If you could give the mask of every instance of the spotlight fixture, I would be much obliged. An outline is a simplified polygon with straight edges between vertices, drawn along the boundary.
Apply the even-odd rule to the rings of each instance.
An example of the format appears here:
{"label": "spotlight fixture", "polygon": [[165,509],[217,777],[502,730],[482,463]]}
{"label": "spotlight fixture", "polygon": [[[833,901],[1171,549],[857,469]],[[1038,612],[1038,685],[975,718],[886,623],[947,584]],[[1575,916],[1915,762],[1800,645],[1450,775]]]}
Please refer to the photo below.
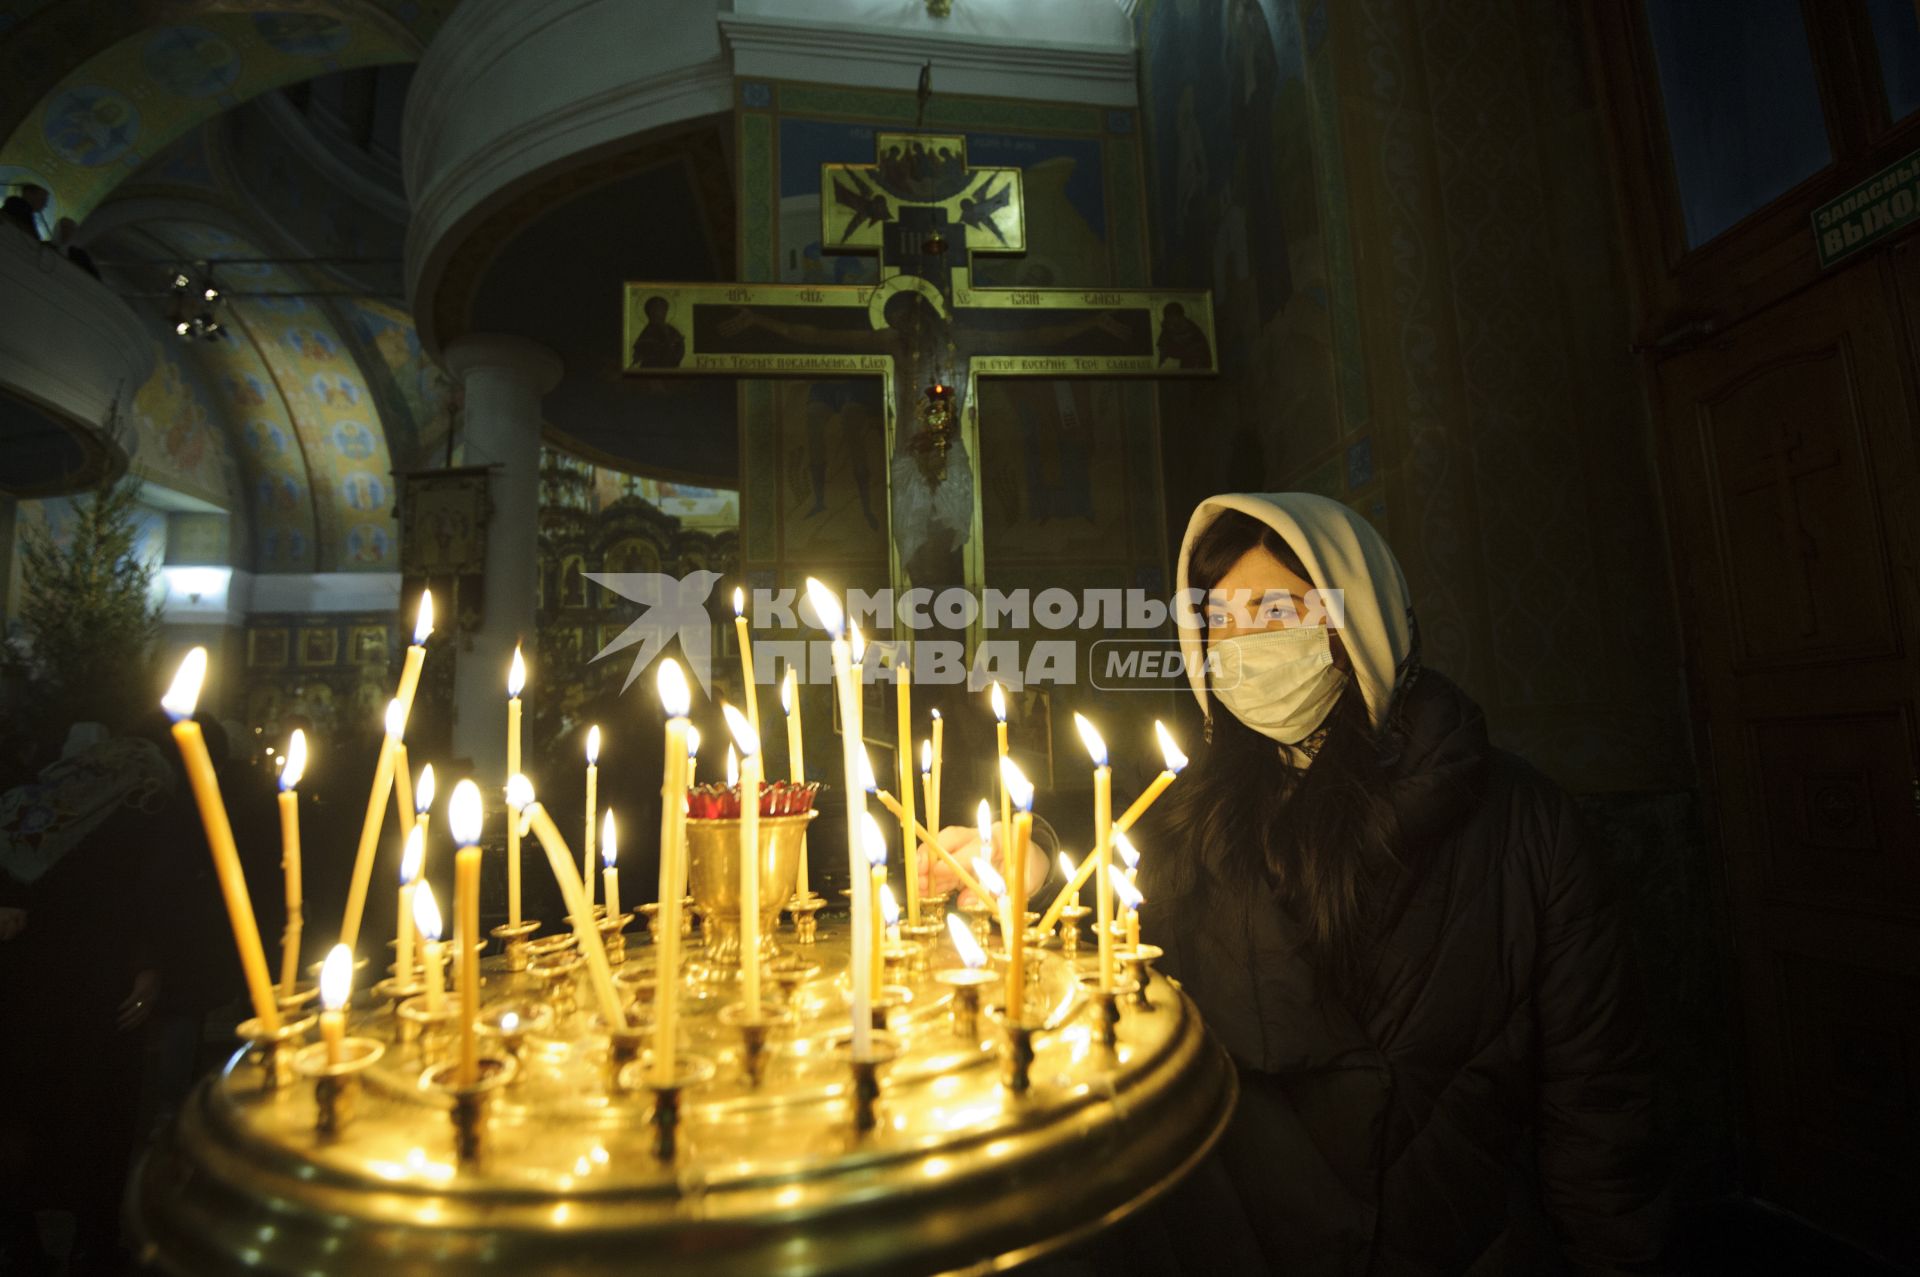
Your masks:
{"label": "spotlight fixture", "polygon": [[203,262],[199,268],[208,272],[196,282],[194,267],[174,268],[171,275],[172,308],[169,318],[176,336],[188,340],[199,338],[214,342],[227,335],[214,309],[224,301],[223,294]]}

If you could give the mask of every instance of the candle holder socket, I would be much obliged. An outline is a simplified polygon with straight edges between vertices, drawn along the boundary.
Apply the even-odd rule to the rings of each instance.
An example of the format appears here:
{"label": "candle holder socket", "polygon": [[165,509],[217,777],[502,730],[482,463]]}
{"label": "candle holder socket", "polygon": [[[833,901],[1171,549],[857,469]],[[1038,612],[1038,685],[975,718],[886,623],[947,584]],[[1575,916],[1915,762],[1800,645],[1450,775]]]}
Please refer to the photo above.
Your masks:
{"label": "candle holder socket", "polygon": [[426,1064],[437,1058],[449,1037],[454,1018],[451,996],[445,998],[439,1010],[429,1010],[426,997],[409,998],[396,1006],[394,1016],[396,1045],[417,1045],[420,1060]]}
{"label": "candle holder socket", "polygon": [[805,896],[796,895],[786,904],[794,925],[796,944],[810,946],[817,942],[817,913],[827,905],[825,898],[809,891]]}
{"label": "candle holder socket", "polygon": [[477,1081],[467,1086],[457,1085],[458,1063],[452,1062],[431,1066],[421,1076],[421,1087],[450,1097],[456,1157],[461,1165],[474,1168],[485,1160],[488,1111],[493,1094],[510,1083],[517,1074],[517,1062],[510,1056],[484,1055],[478,1058]]}
{"label": "candle holder socket", "polygon": [[1152,1009],[1153,1005],[1148,995],[1148,987],[1151,980],[1151,964],[1164,956],[1164,950],[1157,946],[1143,944],[1118,951],[1116,955],[1127,968],[1134,987],[1132,1002],[1135,1007],[1144,1011]]}
{"label": "candle holder socket", "polygon": [[1077,903],[1071,903],[1062,907],[1058,926],[1063,954],[1070,959],[1077,957],[1082,938],[1081,927],[1085,920],[1095,910]]}
{"label": "candle holder socket", "polygon": [[977,1043],[979,1039],[979,1017],[982,989],[1002,982],[998,975],[983,968],[958,967],[940,970],[933,974],[934,981],[952,990],[951,1024],[954,1035],[964,1040]]}
{"label": "candle holder socket", "polygon": [[[519,1063],[527,1034],[550,1032],[554,1022],[553,1011],[544,1003],[517,999],[494,1002],[483,1007],[475,1030],[492,1053],[505,1054]],[[514,1018],[509,1026],[506,1018],[510,1015]]]}
{"label": "candle holder socket", "polygon": [[674,1055],[672,1077],[663,1080],[653,1077],[654,1053],[650,1050],[624,1069],[623,1086],[630,1090],[645,1086],[654,1093],[654,1105],[649,1121],[653,1129],[653,1155],[662,1165],[671,1165],[677,1159],[680,1149],[679,1133],[682,1095],[687,1089],[707,1083],[717,1071],[712,1061],[703,1056],[681,1053]]}
{"label": "candle holder socket", "polygon": [[779,990],[782,1004],[790,1013],[796,1009],[797,995],[801,986],[818,975],[821,969],[820,964],[793,954],[783,954],[766,965],[766,973],[774,982]]}
{"label": "candle holder socket", "polygon": [[1003,1018],[1001,1027],[1006,1036],[1005,1051],[1002,1058],[1002,1080],[1007,1089],[1017,1095],[1024,1095],[1030,1088],[1032,1067],[1034,1060],[1034,1026],[1008,1018]]}
{"label": "candle holder socket", "polygon": [[297,1019],[285,1019],[277,1030],[268,1031],[257,1017],[247,1019],[236,1026],[236,1035],[247,1044],[249,1057],[255,1061],[260,1071],[260,1090],[270,1092],[291,1081],[293,1076],[292,1060],[295,1050],[304,1043],[307,1034],[317,1022],[317,1015],[308,1015]]}
{"label": "candle holder socket", "polygon": [[853,1130],[864,1137],[878,1126],[878,1103],[881,1093],[880,1069],[894,1059],[899,1054],[899,1043],[890,1033],[876,1032],[870,1037],[869,1048],[865,1055],[856,1054],[850,1039],[840,1038],[835,1041],[836,1054],[843,1054],[852,1076],[849,1094]]}
{"label": "candle holder socket", "polygon": [[275,986],[275,1005],[283,1019],[297,1019],[306,1013],[307,1008],[317,1000],[319,990],[317,981],[302,981],[296,983],[290,992],[280,985]]}
{"label": "candle holder socket", "polygon": [[530,959],[529,942],[542,925],[539,920],[524,919],[518,924],[504,924],[492,928],[489,934],[501,942],[505,958],[506,969],[511,972],[524,971]]}
{"label": "candle holder socket", "polygon": [[385,1052],[385,1045],[373,1038],[347,1037],[340,1042],[338,1061],[329,1064],[326,1043],[311,1044],[301,1049],[293,1058],[296,1073],[314,1080],[316,1109],[315,1133],[322,1139],[335,1139],[350,1121],[356,1108],[360,1087],[358,1074],[378,1062]]}
{"label": "candle holder socket", "polygon": [[760,1086],[764,1070],[765,1050],[770,1029],[790,1023],[792,1016],[783,1007],[762,1003],[754,1006],[741,1001],[722,1007],[718,1015],[722,1023],[740,1031],[742,1044],[741,1061],[743,1074],[749,1086],[756,1089]]}

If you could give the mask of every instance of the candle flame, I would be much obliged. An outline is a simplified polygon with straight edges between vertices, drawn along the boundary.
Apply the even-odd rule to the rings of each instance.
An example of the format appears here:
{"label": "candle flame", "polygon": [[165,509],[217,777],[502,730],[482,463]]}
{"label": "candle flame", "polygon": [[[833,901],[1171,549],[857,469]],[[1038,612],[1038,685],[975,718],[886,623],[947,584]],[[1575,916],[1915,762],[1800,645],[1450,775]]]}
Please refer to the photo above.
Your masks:
{"label": "candle flame", "polygon": [[1161,721],[1155,720],[1154,729],[1164,756],[1166,771],[1177,774],[1187,765],[1188,758],[1174,741],[1169,731]]}
{"label": "candle flame", "polygon": [[958,914],[948,913],[946,919],[948,930],[962,964],[967,968],[976,969],[985,965],[987,956],[972,935],[971,930]]}
{"label": "candle flame", "polygon": [[1022,813],[1031,811],[1034,795],[1034,787],[1011,757],[1004,757],[1000,760],[1003,783],[1006,787],[1011,804]]}
{"label": "candle flame", "polygon": [[789,662],[781,687],[780,700],[783,713],[789,714],[793,713],[793,706],[797,685],[797,668]]}
{"label": "candle flame", "polygon": [[206,672],[208,659],[206,649],[197,645],[186,654],[168,691],[162,699],[162,707],[176,723],[193,717]]}
{"label": "candle flame", "polygon": [[737,786],[739,782],[739,763],[737,749],[734,744],[729,743],[726,755],[726,766],[725,770],[726,782],[729,787]]}
{"label": "candle flame", "polygon": [[1089,754],[1096,768],[1105,768],[1108,764],[1108,750],[1103,738],[1095,726],[1083,715],[1077,712],[1074,715],[1074,723]]}
{"label": "candle flame", "polygon": [[1137,869],[1141,857],[1126,832],[1116,830],[1113,835],[1115,847],[1123,864],[1128,870]]}
{"label": "candle flame", "polygon": [[292,733],[281,769],[279,785],[282,790],[293,790],[303,778],[308,756],[308,750],[304,729],[296,728]]}
{"label": "candle flame", "polygon": [[511,662],[507,680],[507,693],[510,698],[519,698],[524,688],[527,676],[526,665],[521,646],[517,644]]}
{"label": "candle flame", "polygon": [[450,799],[448,813],[450,830],[456,843],[463,847],[476,845],[480,838],[483,816],[482,800],[479,788],[471,779],[463,779],[456,786]]}
{"label": "candle flame", "polygon": [[324,1011],[338,1011],[350,998],[354,962],[352,952],[345,944],[336,944],[329,952],[323,964],[319,979],[319,998]]}
{"label": "candle flame", "polygon": [[1007,883],[986,855],[976,855],[973,859],[972,866],[977,879],[997,901],[1005,898],[1007,890]]}
{"label": "candle flame", "polygon": [[597,766],[601,745],[601,733],[598,724],[591,726],[587,735],[585,748],[586,760],[589,766]]}
{"label": "candle flame", "polygon": [[1007,707],[1004,690],[999,682],[995,680],[990,687],[990,704],[996,720],[1004,723],[1007,719]]}
{"label": "candle flame", "polygon": [[1130,910],[1139,908],[1144,902],[1144,898],[1136,886],[1116,867],[1110,864],[1106,868],[1117,899],[1123,907]]}
{"label": "candle flame", "polygon": [[[522,773],[514,773],[508,780],[505,790],[506,802],[511,809],[522,812],[536,801],[535,791],[529,779]],[[474,792],[477,812],[478,791],[476,786]],[[459,790],[456,789],[455,801],[459,799]],[[469,782],[462,781],[462,787]]]}
{"label": "candle flame", "polygon": [[889,928],[897,926],[900,920],[900,907],[889,884],[881,884],[879,891],[879,903],[883,925]]}
{"label": "candle flame", "polygon": [[678,661],[668,657],[660,663],[656,676],[657,693],[663,708],[670,718],[685,717],[689,711],[691,695],[687,679]]}
{"label": "candle flame", "polygon": [[822,628],[836,638],[841,637],[844,627],[844,614],[838,600],[829,588],[815,578],[809,577],[805,580],[806,596]]}
{"label": "candle flame", "polygon": [[923,774],[930,774],[932,767],[932,743],[930,739],[923,739],[921,743],[920,756],[920,769]]}
{"label": "candle flame", "polygon": [[745,614],[745,596],[743,588],[736,586],[732,596],[734,611],[736,618],[743,618]]}
{"label": "candle flame", "polygon": [[979,802],[976,812],[976,829],[981,849],[986,850],[992,846],[992,808],[985,798]]}
{"label": "candle flame", "polygon": [[864,666],[867,644],[862,631],[856,622],[849,621],[848,625],[851,660],[855,666]]}
{"label": "candle flame", "polygon": [[416,623],[413,633],[413,644],[417,646],[424,645],[434,628],[434,606],[430,589],[423,589],[416,616]]}
{"label": "candle flame", "polygon": [[609,869],[617,867],[617,839],[615,818],[612,808],[607,808],[602,825],[600,847],[604,866]]}
{"label": "candle flame", "polygon": [[697,726],[689,724],[687,731],[687,750],[690,761],[697,757],[701,741],[701,735]]}
{"label": "candle flame", "polygon": [[384,714],[384,723],[386,735],[397,744],[403,739],[407,721],[407,707],[398,698],[389,701]]}
{"label": "candle flame", "polygon": [[423,868],[425,831],[416,824],[407,838],[404,849],[400,873],[400,880],[403,885],[413,884],[419,879]]}
{"label": "candle flame", "polygon": [[887,861],[887,847],[884,833],[877,819],[872,813],[865,813],[865,851],[871,867],[882,867]]}
{"label": "candle flame", "polygon": [[413,899],[413,919],[416,929],[425,940],[438,942],[442,928],[442,918],[429,881],[423,880],[417,885]]}
{"label": "candle flame", "polygon": [[743,757],[751,758],[759,754],[761,746],[759,735],[753,728],[746,715],[730,704],[723,703],[722,711],[735,744]]}
{"label": "candle flame", "polygon": [[1075,864],[1067,852],[1061,850],[1058,854],[1058,863],[1067,880],[1071,882],[1077,871]]}
{"label": "candle flame", "polygon": [[870,757],[866,749],[862,748],[858,752],[858,756],[860,765],[858,777],[859,784],[864,791],[870,794],[877,793],[878,787],[877,780]]}
{"label": "candle flame", "polygon": [[436,793],[436,783],[433,765],[429,763],[422,768],[415,786],[415,802],[417,814],[426,814],[431,808]]}
{"label": "candle flame", "polygon": [[938,720],[942,718],[942,712],[937,708],[930,709],[931,719]]}

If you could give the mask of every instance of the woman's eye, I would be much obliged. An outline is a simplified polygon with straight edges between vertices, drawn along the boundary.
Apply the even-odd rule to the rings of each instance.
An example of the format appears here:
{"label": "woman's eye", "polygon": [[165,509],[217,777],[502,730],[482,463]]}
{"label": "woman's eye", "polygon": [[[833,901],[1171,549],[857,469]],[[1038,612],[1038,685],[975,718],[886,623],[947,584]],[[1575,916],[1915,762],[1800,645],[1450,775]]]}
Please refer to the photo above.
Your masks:
{"label": "woman's eye", "polygon": [[1228,617],[1225,611],[1213,610],[1206,613],[1205,622],[1207,628],[1212,629],[1224,628],[1228,623]]}

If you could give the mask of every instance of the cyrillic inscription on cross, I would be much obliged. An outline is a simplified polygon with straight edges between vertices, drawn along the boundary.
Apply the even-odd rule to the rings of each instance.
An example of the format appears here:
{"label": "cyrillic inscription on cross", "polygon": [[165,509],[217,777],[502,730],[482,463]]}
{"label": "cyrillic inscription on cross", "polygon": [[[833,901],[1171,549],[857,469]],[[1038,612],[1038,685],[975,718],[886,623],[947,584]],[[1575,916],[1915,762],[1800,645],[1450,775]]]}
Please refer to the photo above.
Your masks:
{"label": "cyrillic inscription on cross", "polygon": [[892,583],[895,589],[983,588],[985,576],[978,466],[977,382],[983,376],[1116,378],[1205,375],[1218,371],[1209,292],[1192,290],[1084,289],[982,289],[971,286],[971,253],[1025,251],[1025,221],[1018,168],[969,168],[961,136],[881,132],[875,163],[822,167],[822,244],[830,251],[878,251],[882,281],[876,286],[827,285],[627,283],[625,303],[628,372],[635,375],[870,376],[883,377]]}

